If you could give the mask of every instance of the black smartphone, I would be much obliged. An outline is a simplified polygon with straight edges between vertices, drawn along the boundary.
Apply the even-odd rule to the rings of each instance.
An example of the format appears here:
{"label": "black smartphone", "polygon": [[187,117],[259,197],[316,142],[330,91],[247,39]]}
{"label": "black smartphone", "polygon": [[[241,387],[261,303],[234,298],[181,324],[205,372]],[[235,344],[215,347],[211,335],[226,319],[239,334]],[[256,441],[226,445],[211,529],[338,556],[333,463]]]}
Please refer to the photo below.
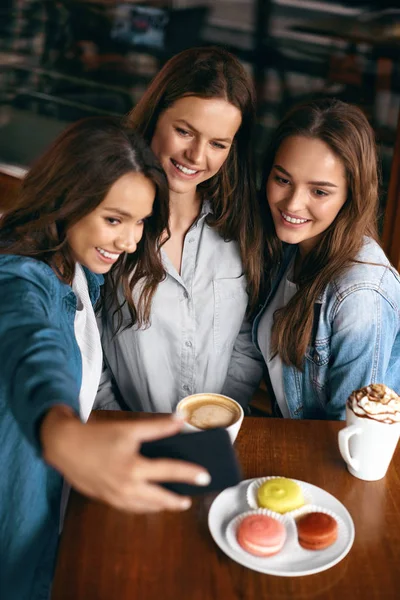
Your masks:
{"label": "black smartphone", "polygon": [[242,480],[241,471],[234,448],[231,443],[229,435],[224,429],[218,428],[190,433],[180,433],[176,435],[161,439],[143,443],[141,447],[141,454],[149,458],[167,458],[183,460],[203,466],[211,474],[211,483],[206,487],[177,482],[165,482],[159,483],[166,488],[179,494],[188,495],[195,495],[217,491],[236,485]]}

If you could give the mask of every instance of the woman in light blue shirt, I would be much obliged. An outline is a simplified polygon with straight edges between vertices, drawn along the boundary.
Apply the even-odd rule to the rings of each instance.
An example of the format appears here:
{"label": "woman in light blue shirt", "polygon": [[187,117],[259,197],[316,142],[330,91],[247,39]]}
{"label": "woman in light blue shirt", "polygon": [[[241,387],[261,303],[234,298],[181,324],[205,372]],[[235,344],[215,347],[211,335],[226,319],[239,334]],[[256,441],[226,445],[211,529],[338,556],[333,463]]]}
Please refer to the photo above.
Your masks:
{"label": "woman in light blue shirt", "polygon": [[[132,409],[153,412],[171,412],[182,398],[195,392],[222,392],[235,340],[251,353],[250,325],[244,317],[257,307],[260,286],[262,234],[255,193],[252,157],[252,130],[254,122],[254,95],[252,83],[238,60],[221,48],[188,49],[168,61],[127,119],[151,145],[167,175],[170,193],[170,212],[169,231],[164,232],[161,252],[165,274],[153,297],[148,328],[127,328],[114,337],[113,306],[103,313],[103,349],[108,367],[97,401],[99,407],[113,407],[111,386],[117,389],[125,405]],[[262,368],[261,362],[250,362],[259,379]],[[130,318],[127,306],[124,317]],[[132,286],[134,296],[139,289]],[[230,369],[236,370],[234,360]]]}
{"label": "woman in light blue shirt", "polygon": [[269,153],[264,165],[265,177],[261,192],[266,198],[266,270],[274,274],[267,299],[254,323],[253,334],[255,343],[262,353],[275,399],[276,412],[286,417],[344,419],[346,399],[353,390],[374,382],[383,383],[400,393],[400,279],[379,245],[376,227],[378,203],[378,173],[374,133],[363,113],[357,107],[333,100],[318,100],[294,108],[280,124],[272,139]]}

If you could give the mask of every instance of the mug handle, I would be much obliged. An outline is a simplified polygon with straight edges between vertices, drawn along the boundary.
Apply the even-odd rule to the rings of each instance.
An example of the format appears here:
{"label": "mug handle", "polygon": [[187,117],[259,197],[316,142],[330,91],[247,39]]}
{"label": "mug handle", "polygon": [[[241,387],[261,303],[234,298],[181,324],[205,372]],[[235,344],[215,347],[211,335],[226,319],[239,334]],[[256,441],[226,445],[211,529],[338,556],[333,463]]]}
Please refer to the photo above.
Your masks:
{"label": "mug handle", "polygon": [[338,435],[339,449],[342,456],[345,461],[353,470],[358,471],[359,469],[359,460],[352,457],[350,453],[349,446],[349,439],[354,435],[359,435],[361,432],[361,428],[357,425],[353,424],[353,425],[348,426],[341,430]]}

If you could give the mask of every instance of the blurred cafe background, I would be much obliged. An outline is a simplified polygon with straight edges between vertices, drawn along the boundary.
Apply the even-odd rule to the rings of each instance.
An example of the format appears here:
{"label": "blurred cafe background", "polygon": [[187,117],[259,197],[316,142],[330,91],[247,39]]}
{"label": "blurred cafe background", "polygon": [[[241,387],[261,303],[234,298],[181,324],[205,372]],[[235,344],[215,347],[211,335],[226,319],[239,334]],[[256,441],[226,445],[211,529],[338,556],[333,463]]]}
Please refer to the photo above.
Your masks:
{"label": "blurred cafe background", "polygon": [[397,268],[400,262],[400,170],[400,135],[398,131],[400,96],[400,0],[169,0],[0,0],[0,210],[10,204],[21,177],[30,164],[67,124],[82,117],[100,114],[123,115],[138,101],[152,77],[168,58],[187,47],[210,44],[223,46],[238,56],[253,77],[257,89],[258,115],[256,149],[258,160],[263,153],[271,130],[292,104],[314,96],[332,96],[358,104],[367,114],[376,132],[382,164],[382,214],[380,222],[386,250]]}

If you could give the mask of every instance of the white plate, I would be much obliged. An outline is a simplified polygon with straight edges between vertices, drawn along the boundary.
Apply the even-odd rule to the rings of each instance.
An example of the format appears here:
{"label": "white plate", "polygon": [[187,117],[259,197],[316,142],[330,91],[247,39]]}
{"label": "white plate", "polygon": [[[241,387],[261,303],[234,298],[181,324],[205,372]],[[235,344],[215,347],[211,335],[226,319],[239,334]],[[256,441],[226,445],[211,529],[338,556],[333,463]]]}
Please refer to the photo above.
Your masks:
{"label": "white plate", "polygon": [[318,551],[306,550],[299,545],[295,536],[291,536],[286,542],[279,554],[266,558],[259,558],[245,552],[228,541],[227,534],[228,525],[238,515],[249,510],[246,498],[246,494],[249,483],[254,480],[247,480],[242,482],[237,486],[226,489],[217,496],[211,506],[208,517],[208,524],[213,539],[225,554],[238,563],[253,570],[267,574],[282,576],[300,576],[314,574],[326,570],[341,561],[348,553],[353,543],[355,533],[353,521],[349,513],[342,503],[329,493],[316,486],[305,482],[301,482],[313,498],[313,504],[338,516],[338,538],[334,544],[324,550]]}

